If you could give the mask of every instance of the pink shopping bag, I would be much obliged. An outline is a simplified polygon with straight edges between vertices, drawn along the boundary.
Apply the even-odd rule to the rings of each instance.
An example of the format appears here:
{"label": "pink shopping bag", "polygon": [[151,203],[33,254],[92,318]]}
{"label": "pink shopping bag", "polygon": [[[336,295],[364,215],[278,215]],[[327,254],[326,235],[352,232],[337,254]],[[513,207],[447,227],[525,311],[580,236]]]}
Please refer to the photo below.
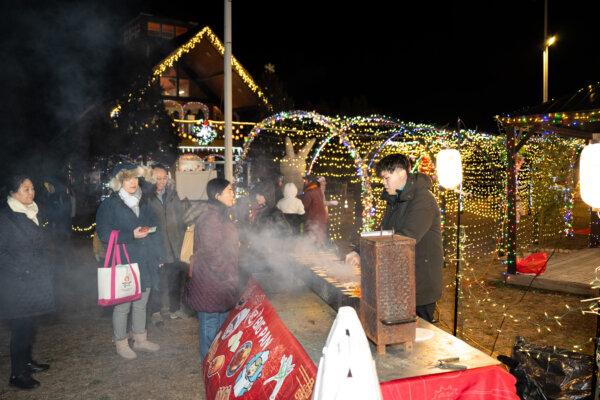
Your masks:
{"label": "pink shopping bag", "polygon": [[118,231],[111,232],[103,268],[98,268],[97,274],[98,282],[98,304],[102,306],[111,306],[122,303],[141,299],[141,291],[139,277],[139,268],[137,263],[131,263],[124,243],[122,246],[128,264],[122,264],[118,239]]}

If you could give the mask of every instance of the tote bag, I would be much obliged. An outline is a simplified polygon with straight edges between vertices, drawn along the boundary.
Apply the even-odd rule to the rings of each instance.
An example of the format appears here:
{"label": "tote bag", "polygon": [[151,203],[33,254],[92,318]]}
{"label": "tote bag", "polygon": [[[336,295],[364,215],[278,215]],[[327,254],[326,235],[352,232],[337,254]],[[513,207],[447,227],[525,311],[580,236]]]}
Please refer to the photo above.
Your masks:
{"label": "tote bag", "polygon": [[102,306],[110,306],[141,299],[141,290],[139,276],[139,268],[137,263],[131,264],[125,245],[122,246],[128,264],[121,264],[120,250],[118,242],[118,231],[112,231],[110,237],[103,268],[98,268],[97,274],[98,282],[98,304]]}
{"label": "tote bag", "polygon": [[194,225],[187,226],[187,228],[183,239],[180,256],[180,261],[190,264],[190,258],[193,252],[194,236]]}

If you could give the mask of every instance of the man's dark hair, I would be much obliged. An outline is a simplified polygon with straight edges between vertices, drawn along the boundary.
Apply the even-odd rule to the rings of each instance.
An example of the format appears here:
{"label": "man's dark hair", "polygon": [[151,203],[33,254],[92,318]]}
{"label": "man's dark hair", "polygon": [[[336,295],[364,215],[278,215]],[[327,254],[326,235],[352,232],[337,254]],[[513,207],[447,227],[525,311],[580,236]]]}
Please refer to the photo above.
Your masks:
{"label": "man's dark hair", "polygon": [[151,166],[152,170],[159,169],[161,169],[165,171],[165,172],[169,172],[169,169],[163,164],[159,163],[155,163]]}
{"label": "man's dark hair", "polygon": [[402,154],[393,154],[385,157],[378,162],[376,166],[376,174],[379,175],[385,171],[391,173],[393,173],[397,168],[404,169],[409,174],[411,167],[410,159],[406,156]]}

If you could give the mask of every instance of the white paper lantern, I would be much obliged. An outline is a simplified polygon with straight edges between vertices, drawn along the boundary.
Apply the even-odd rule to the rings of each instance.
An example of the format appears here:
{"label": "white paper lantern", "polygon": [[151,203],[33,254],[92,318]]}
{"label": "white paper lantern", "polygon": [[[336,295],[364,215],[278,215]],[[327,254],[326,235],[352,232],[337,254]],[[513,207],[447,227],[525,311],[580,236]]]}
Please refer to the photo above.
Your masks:
{"label": "white paper lantern", "polygon": [[600,143],[595,143],[586,146],[581,153],[580,162],[580,168],[579,172],[580,176],[580,182],[581,196],[582,200],[593,208],[600,208]]}
{"label": "white paper lantern", "polygon": [[459,151],[455,149],[444,149],[439,152],[436,157],[436,167],[438,179],[441,186],[447,189],[453,189],[459,186],[462,181],[462,169],[461,156]]}

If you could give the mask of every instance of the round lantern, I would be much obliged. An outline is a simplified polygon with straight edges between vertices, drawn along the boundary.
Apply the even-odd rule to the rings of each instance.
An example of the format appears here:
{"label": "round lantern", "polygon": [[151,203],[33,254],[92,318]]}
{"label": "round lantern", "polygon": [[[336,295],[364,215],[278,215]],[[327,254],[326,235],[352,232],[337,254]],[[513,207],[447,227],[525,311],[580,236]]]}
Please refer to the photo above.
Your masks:
{"label": "round lantern", "polygon": [[580,175],[580,187],[582,200],[593,208],[600,208],[600,143],[595,143],[586,146],[581,153],[579,173]]}
{"label": "round lantern", "polygon": [[459,186],[462,181],[462,169],[461,156],[459,151],[455,149],[443,149],[436,155],[436,167],[438,179],[441,186],[447,189],[453,189]]}

